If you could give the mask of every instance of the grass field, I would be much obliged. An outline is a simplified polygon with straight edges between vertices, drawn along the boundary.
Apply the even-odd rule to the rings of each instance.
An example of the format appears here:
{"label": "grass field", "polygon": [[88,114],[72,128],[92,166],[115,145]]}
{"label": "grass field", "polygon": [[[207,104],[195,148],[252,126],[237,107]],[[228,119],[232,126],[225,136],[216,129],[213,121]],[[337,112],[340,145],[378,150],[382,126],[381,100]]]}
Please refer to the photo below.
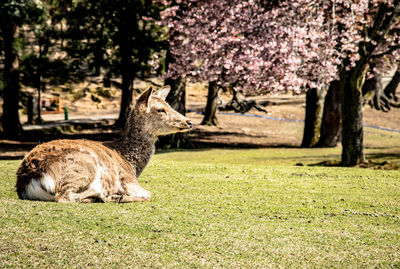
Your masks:
{"label": "grass field", "polygon": [[227,268],[326,267],[400,267],[400,170],[387,171],[367,169],[311,166],[295,166],[296,162],[306,164],[339,158],[341,149],[290,149],[273,148],[246,150],[206,150],[163,152],[156,155],[140,179],[141,185],[152,192],[152,202],[129,204],[60,204],[48,202],[22,201],[18,199],[14,190],[15,173],[20,161],[0,161],[0,267],[73,268],[95,267],[100,268],[199,268],[223,267]]}

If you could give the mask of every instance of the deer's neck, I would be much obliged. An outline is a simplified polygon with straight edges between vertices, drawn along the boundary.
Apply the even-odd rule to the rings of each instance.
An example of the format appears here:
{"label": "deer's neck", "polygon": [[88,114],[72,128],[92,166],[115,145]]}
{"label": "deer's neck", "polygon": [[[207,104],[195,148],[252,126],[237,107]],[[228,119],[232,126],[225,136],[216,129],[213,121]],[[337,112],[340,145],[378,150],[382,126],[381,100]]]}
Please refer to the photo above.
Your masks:
{"label": "deer's neck", "polygon": [[120,152],[131,165],[136,172],[136,177],[138,178],[150,160],[155,150],[155,143],[157,138],[150,135],[146,133],[143,127],[143,124],[134,122],[132,124],[128,124],[127,128],[125,129],[121,138],[117,140],[110,143],[109,146]]}

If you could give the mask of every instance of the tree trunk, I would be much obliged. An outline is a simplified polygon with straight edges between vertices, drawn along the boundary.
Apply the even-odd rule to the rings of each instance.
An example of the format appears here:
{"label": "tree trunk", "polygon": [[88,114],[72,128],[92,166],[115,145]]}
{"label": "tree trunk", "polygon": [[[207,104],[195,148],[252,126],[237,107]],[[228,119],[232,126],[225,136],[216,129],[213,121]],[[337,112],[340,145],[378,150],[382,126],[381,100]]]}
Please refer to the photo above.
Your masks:
{"label": "tree trunk", "polygon": [[126,25],[122,24],[119,29],[120,29],[120,41],[119,48],[120,46],[121,67],[122,83],[121,88],[122,92],[120,110],[119,119],[115,122],[116,127],[123,128],[127,121],[129,114],[133,98],[133,83],[135,74],[133,65],[132,60],[132,48],[131,39],[129,41],[127,32]]}
{"label": "tree trunk", "polygon": [[102,47],[99,47],[101,46],[97,44],[101,41],[97,41],[96,46],[95,44],[94,57],[94,75],[96,76],[100,76],[101,72],[101,68],[103,61],[103,54]]}
{"label": "tree trunk", "polygon": [[93,50],[94,56],[94,68],[95,72],[94,75],[96,76],[100,76],[101,74],[101,67],[103,66],[104,60],[104,56],[103,52],[104,48],[103,36],[105,35],[104,32],[104,24],[101,24],[97,39],[94,44],[94,52]]}
{"label": "tree trunk", "polygon": [[43,68],[43,61],[42,46],[41,37],[39,37],[39,53],[37,70],[36,79],[36,84],[38,100],[37,105],[37,116],[35,120],[35,123],[39,124],[43,122],[43,120],[41,116],[42,108],[42,99],[41,95],[42,91],[44,88],[42,84]]}
{"label": "tree trunk", "polygon": [[119,117],[115,124],[117,126],[115,127],[123,128],[125,125],[129,116],[130,108],[133,98],[133,77],[129,75],[123,73],[122,78],[122,84],[121,88],[122,92],[120,107],[120,112]]}
{"label": "tree trunk", "polygon": [[19,80],[19,63],[18,54],[15,47],[15,41],[19,35],[19,27],[15,25],[11,25],[3,27],[4,49],[4,76],[3,105],[2,126],[5,137],[14,139],[20,137],[22,134],[22,127],[20,121],[18,112],[19,104],[19,93],[20,89]]}
{"label": "tree trunk", "polygon": [[340,84],[337,80],[331,82],[329,87],[325,98],[324,107],[321,125],[320,139],[316,145],[318,147],[336,147],[341,138],[341,111],[340,88]]}
{"label": "tree trunk", "polygon": [[343,70],[340,75],[340,86],[342,105],[342,165],[347,166],[353,166],[361,163],[365,161],[363,141],[363,101],[362,88],[365,81],[365,77],[367,69],[367,64],[360,61],[357,65],[348,71]]}
{"label": "tree trunk", "polygon": [[307,91],[306,96],[306,111],[304,128],[303,139],[300,147],[311,147],[315,145],[318,141],[320,133],[321,120],[322,114],[323,102],[325,93],[325,89],[318,89],[312,88]]}
{"label": "tree trunk", "polygon": [[[165,80],[165,85],[170,85],[171,89],[166,99],[167,103],[174,109],[183,115],[187,114],[186,113],[186,78],[184,77],[180,76],[176,79],[169,78]],[[177,133],[169,135],[160,137],[157,145],[158,147],[167,148],[178,148],[188,146],[191,144],[188,142],[186,133]]]}
{"label": "tree trunk", "polygon": [[219,88],[214,80],[213,82],[209,82],[208,89],[207,103],[204,117],[201,123],[201,125],[217,126],[218,125],[218,121],[216,116],[217,112],[218,103],[218,96]]}

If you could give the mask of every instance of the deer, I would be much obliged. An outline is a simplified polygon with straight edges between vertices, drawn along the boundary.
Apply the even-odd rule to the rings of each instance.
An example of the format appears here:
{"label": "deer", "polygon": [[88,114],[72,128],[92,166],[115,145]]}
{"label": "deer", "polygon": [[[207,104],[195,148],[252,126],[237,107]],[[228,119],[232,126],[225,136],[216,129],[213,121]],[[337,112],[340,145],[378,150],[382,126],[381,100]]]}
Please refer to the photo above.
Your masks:
{"label": "deer", "polygon": [[53,201],[62,203],[85,202],[116,202],[120,203],[150,201],[151,194],[139,185],[138,179],[150,160],[155,151],[155,143],[158,136],[181,132],[189,131],[193,126],[190,120],[170,107],[165,100],[170,90],[169,85],[153,93],[152,87],[140,94],[136,101],[131,107],[127,122],[120,137],[113,141],[105,143],[83,139],[62,139],[40,144],[31,150],[24,158],[17,172],[16,190],[19,198],[25,200]]}

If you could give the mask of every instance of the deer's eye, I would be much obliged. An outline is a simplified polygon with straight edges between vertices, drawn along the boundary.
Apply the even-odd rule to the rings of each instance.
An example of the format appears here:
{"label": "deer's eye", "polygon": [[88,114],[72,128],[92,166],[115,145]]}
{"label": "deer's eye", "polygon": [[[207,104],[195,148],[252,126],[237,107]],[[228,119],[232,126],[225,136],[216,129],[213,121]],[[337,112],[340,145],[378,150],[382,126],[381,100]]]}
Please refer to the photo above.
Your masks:
{"label": "deer's eye", "polygon": [[161,109],[157,109],[157,112],[161,113],[165,113],[166,114],[167,113],[165,109],[163,108],[159,108]]}

